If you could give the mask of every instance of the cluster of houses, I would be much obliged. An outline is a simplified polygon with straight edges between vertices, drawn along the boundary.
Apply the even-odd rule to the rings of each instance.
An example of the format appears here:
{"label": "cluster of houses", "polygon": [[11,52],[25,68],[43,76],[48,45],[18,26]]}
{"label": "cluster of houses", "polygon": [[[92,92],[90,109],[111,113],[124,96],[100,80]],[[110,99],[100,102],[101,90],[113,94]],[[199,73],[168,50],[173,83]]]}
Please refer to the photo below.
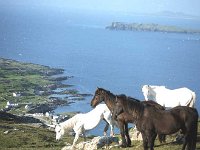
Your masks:
{"label": "cluster of houses", "polygon": [[[10,101],[7,101],[6,105],[4,109],[1,110],[4,111],[8,111],[14,108],[21,107],[19,106],[25,105],[25,107],[24,107],[27,113],[26,112],[26,116],[31,116],[38,119],[48,118],[52,122],[56,123],[57,122],[61,122],[66,120],[69,119],[69,116],[65,115],[56,115],[51,111],[50,110],[48,106],[44,104],[36,105],[35,105],[28,103],[24,104],[26,103],[21,104],[23,103],[14,103]],[[13,97],[20,97],[21,95],[21,93],[13,93],[15,92],[12,93]]]}
{"label": "cluster of houses", "polygon": [[9,101],[7,101],[7,105],[4,107],[7,109],[15,107],[18,107],[20,105],[17,103],[12,103]]}
{"label": "cluster of houses", "polygon": [[[4,109],[1,109],[1,111],[8,111],[12,109],[12,108],[16,108],[19,107],[19,103],[14,103],[10,101],[7,101],[6,105]],[[13,97],[20,97],[21,95],[21,93],[16,93],[14,92],[12,93]]]}

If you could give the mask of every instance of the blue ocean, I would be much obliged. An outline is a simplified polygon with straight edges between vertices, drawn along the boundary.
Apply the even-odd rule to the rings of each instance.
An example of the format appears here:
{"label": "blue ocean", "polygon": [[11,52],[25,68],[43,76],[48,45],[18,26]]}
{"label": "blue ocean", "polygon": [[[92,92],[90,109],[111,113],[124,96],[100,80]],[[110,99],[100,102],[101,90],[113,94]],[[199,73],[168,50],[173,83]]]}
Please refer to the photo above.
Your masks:
{"label": "blue ocean", "polygon": [[[87,14],[76,13],[64,10],[43,10],[39,8],[30,7],[24,8],[19,7],[15,8],[0,8],[0,57],[51,66],[65,69],[65,74],[75,76],[64,83],[71,84],[82,93],[87,93],[94,94],[97,87],[102,87],[116,94],[125,94],[143,100],[144,98],[141,91],[141,86],[146,84],[155,85],[164,85],[171,89],[182,87],[186,87],[194,91],[197,94],[196,107],[200,113],[200,102],[199,100],[200,94],[200,34],[181,34],[173,33],[151,32],[117,31],[111,31],[104,28],[109,25],[114,21],[130,22],[149,23],[157,23],[167,25],[174,25],[186,28],[200,29],[200,18],[172,18],[148,16],[131,15],[125,16],[121,15],[117,16],[115,15],[103,16],[99,14]],[[54,111],[57,113],[74,111],[87,112],[92,109],[90,106],[91,97],[87,97],[85,101],[79,101],[69,106],[59,107]],[[100,127],[90,132],[92,134],[103,134],[102,123]]]}

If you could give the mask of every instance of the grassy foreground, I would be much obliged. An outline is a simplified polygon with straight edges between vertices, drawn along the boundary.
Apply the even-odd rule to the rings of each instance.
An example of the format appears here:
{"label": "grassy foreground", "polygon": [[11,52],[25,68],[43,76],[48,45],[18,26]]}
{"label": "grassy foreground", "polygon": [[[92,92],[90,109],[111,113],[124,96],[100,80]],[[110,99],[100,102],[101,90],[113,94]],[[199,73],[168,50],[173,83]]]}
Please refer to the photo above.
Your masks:
{"label": "grassy foreground", "polygon": [[16,150],[21,149],[36,149],[40,150],[49,149],[60,149],[64,146],[64,142],[62,141],[59,142],[55,141],[55,134],[54,132],[44,128],[41,128],[28,125],[21,124],[17,124],[10,122],[0,120],[0,148],[1,150],[10,149]]}
{"label": "grassy foreground", "polygon": [[[37,127],[29,124],[21,124],[10,121],[2,120],[0,117],[0,150],[4,150],[8,149],[11,150],[17,150],[21,149],[26,150],[26,149],[31,150],[31,149],[36,150],[41,150],[50,149],[59,150],[66,145],[64,144],[66,143],[72,143],[74,137],[66,134],[61,141],[56,141],[55,138],[55,132],[48,129],[41,127]],[[155,150],[180,150],[182,146],[182,143],[175,143],[171,141],[176,137],[171,136],[167,136],[167,140],[166,144],[160,144],[156,139],[155,146]],[[132,141],[132,147],[128,148],[124,148],[124,150],[129,150],[134,149],[139,150],[143,150],[142,143],[143,142],[136,141]],[[200,150],[200,120],[198,123],[199,128],[198,129],[198,133],[197,150]],[[117,150],[123,148],[114,147],[116,148],[112,148],[112,150]],[[79,138],[78,142],[83,141],[83,138]],[[89,140],[88,137],[87,140]]]}

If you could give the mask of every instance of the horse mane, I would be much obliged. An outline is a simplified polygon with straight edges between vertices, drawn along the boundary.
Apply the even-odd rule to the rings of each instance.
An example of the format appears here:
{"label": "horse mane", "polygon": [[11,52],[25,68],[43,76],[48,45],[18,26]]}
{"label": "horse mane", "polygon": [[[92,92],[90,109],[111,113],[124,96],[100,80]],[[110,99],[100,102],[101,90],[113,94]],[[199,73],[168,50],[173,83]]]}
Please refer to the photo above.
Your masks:
{"label": "horse mane", "polygon": [[165,107],[164,107],[156,102],[152,100],[147,100],[149,101],[140,101],[146,106],[152,106],[160,110],[165,110]]}
{"label": "horse mane", "polygon": [[123,106],[122,106],[124,110],[128,111],[130,115],[131,113],[136,120],[140,118],[140,117],[143,113],[144,109],[144,105],[143,102],[142,104],[140,100],[130,97],[128,97],[124,95],[121,95],[117,96],[118,99]]}
{"label": "horse mane", "polygon": [[[124,100],[122,101],[126,101],[126,108],[127,106],[128,110],[133,111],[135,112],[138,108],[141,112],[142,112],[144,108],[144,105],[140,103],[141,101],[137,99],[130,97],[128,97],[124,94],[116,95],[111,92],[108,90],[102,88],[98,88],[98,89],[107,93],[111,96],[114,97],[119,97],[119,98]],[[133,107],[134,106],[136,107]]]}
{"label": "horse mane", "polygon": [[124,99],[126,99],[131,100],[139,102],[141,102],[141,101],[135,98],[128,96],[125,95],[125,94],[121,94],[116,96]]}
{"label": "horse mane", "polygon": [[98,88],[98,90],[103,91],[112,96],[113,97],[117,96],[111,92],[110,91],[103,88]]}
{"label": "horse mane", "polygon": [[143,114],[144,108],[144,104],[142,104],[140,100],[130,97],[128,97],[124,94],[116,95],[112,93],[108,90],[106,90],[102,88],[98,88],[98,90],[106,92],[110,97],[116,97],[116,99],[120,99],[120,102],[121,100],[123,106],[121,106],[125,108],[123,109],[129,112],[129,113],[133,115],[135,119],[137,119]]}

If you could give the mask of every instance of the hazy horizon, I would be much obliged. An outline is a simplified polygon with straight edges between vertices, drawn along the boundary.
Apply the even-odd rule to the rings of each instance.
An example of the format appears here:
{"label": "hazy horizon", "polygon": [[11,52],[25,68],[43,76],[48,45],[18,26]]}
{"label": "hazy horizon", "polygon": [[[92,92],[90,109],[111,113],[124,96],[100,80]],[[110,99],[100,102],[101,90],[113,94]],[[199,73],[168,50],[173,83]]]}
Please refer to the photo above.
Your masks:
{"label": "hazy horizon", "polygon": [[46,11],[44,10],[49,9],[63,11],[68,11],[78,13],[107,14],[116,14],[114,15],[122,14],[126,14],[128,15],[136,13],[139,14],[153,14],[165,12],[172,12],[179,15],[184,14],[196,16],[200,16],[200,1],[198,0],[161,0],[163,1],[157,0],[117,0],[113,1],[101,0],[58,0],[42,0],[38,1],[30,0],[0,0],[0,7],[5,9],[22,8],[27,7],[33,9],[41,8],[41,11]]}

